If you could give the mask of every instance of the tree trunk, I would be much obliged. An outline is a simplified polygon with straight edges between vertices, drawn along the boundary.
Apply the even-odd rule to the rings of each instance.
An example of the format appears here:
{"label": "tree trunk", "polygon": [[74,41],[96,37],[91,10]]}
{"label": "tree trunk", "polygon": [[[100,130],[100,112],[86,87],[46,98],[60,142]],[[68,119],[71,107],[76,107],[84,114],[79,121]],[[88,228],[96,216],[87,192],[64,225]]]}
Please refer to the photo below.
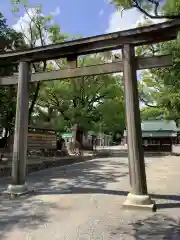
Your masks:
{"label": "tree trunk", "polygon": [[36,86],[35,93],[34,93],[32,101],[30,106],[29,111],[28,123],[30,124],[31,118],[34,108],[35,105],[39,94],[40,86],[41,83],[39,81]]}

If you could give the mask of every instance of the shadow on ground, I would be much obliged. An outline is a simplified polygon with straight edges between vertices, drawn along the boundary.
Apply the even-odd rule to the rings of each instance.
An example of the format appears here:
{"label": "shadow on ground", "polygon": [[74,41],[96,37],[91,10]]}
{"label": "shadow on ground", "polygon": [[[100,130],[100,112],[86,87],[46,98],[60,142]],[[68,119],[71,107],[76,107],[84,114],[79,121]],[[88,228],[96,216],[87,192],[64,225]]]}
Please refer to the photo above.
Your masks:
{"label": "shadow on ground", "polygon": [[[50,169],[42,172],[42,178],[40,182],[41,175],[33,174],[33,178],[31,177],[30,181],[32,185],[35,189],[35,195],[45,195],[74,194],[104,194],[122,196],[127,196],[128,191],[113,190],[111,183],[119,183],[124,178],[129,179],[128,164],[127,159],[121,160],[112,157],[110,162],[108,158],[105,159],[97,159],[94,161],[90,161],[85,164],[80,164],[74,165],[68,168],[64,166],[65,167]],[[150,194],[152,199],[156,199],[157,209],[172,208],[180,208],[180,195],[170,195]],[[148,159],[145,164],[148,165]]]}
{"label": "shadow on ground", "polygon": [[128,224],[124,227],[124,226],[119,227],[113,231],[112,231],[111,235],[115,237],[117,235],[121,235],[121,236],[125,235],[131,237],[135,238],[133,239],[143,240],[147,239],[148,240],[152,240],[156,239],[163,240],[176,240],[180,239],[180,219],[171,218],[166,216],[166,215],[161,214],[156,214],[147,218],[140,220],[135,221]]}
{"label": "shadow on ground", "polygon": [[[110,161],[107,159],[97,159],[93,161],[89,161],[84,164],[76,164],[69,167],[64,166],[60,168],[54,168],[47,170],[34,174],[32,174],[28,181],[37,189],[45,191],[49,189],[51,192],[51,189],[58,190],[63,190],[63,186],[69,188],[70,186],[88,188],[106,188],[108,184],[113,183],[119,182],[123,177],[127,177],[129,173],[128,172],[128,164],[127,160],[123,162],[116,159]],[[42,176],[43,180],[40,180]]]}
{"label": "shadow on ground", "polygon": [[[48,212],[49,214],[49,209],[57,209],[56,204],[53,203],[43,202],[39,200],[27,199],[23,202],[21,198],[14,200],[1,199],[0,206],[0,239],[6,239],[8,232],[17,227],[22,229],[27,235],[26,228],[31,229],[35,229],[40,225],[45,227],[45,226],[48,222],[49,217]],[[13,239],[16,239],[15,235]],[[64,209],[60,209],[61,211]]]}
{"label": "shadow on ground", "polygon": [[[111,159],[111,161],[107,158],[105,159],[101,158],[93,161],[89,161],[84,164],[76,164],[69,167],[65,166],[60,168],[53,168],[34,173],[28,176],[28,183],[34,188],[35,192],[21,199],[11,200],[5,200],[1,195],[0,204],[0,239],[5,239],[6,233],[17,226],[25,230],[26,226],[29,228],[36,228],[40,225],[46,225],[48,222],[50,211],[51,209],[55,209],[58,207],[53,203],[43,202],[34,196],[39,195],[49,195],[72,194],[106,194],[122,196],[126,196],[129,192],[125,191],[113,190],[112,185],[114,183],[119,183],[124,178],[128,178],[128,163],[127,159]],[[163,203],[156,204],[158,208],[165,208],[180,207],[180,196],[170,195],[159,195],[153,194],[150,196],[154,199],[163,200]],[[136,229],[139,223],[139,226],[136,234],[139,234],[138,231],[144,231],[145,226],[141,226],[139,221],[134,226]],[[147,219],[145,225],[150,226],[157,220],[155,219]],[[58,209],[58,211],[68,210],[66,209]],[[1,191],[5,185],[1,186]],[[145,238],[136,238],[140,240]],[[169,203],[169,200],[174,201]],[[176,224],[172,222],[171,225]],[[156,227],[156,223],[153,225]]]}
{"label": "shadow on ground", "polygon": [[[49,216],[51,209],[55,209],[57,208],[56,204],[45,202],[40,200],[34,195],[55,194],[77,193],[75,194],[84,193],[93,193],[97,192],[102,193],[106,193],[105,190],[108,184],[119,182],[121,178],[128,176],[128,172],[127,162],[120,162],[116,160],[109,161],[108,159],[98,159],[95,161],[90,161],[83,164],[76,164],[69,166],[71,167],[64,166],[60,168],[55,168],[39,171],[28,176],[27,180],[31,188],[34,188],[35,192],[17,199],[9,200],[4,198],[2,193],[0,197],[0,239],[4,239],[8,231],[17,227],[22,229],[22,231],[26,231],[26,226],[33,229],[48,223]],[[0,185],[1,191],[6,188],[9,181],[3,180]],[[68,210],[66,209],[58,209],[58,211]]]}

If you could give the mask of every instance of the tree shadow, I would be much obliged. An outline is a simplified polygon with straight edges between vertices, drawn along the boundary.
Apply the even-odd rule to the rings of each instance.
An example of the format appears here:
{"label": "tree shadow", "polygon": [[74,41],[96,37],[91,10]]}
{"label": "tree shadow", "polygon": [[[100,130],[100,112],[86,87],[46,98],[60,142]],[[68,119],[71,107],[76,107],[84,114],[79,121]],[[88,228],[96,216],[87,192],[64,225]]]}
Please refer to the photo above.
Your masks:
{"label": "tree shadow", "polygon": [[[40,200],[41,199],[40,195],[52,195],[61,194],[98,193],[103,193],[107,185],[112,183],[119,182],[120,178],[128,176],[127,167],[127,162],[122,163],[118,161],[110,161],[107,159],[98,159],[95,161],[90,161],[85,164],[76,164],[69,166],[71,167],[64,166],[60,168],[57,167],[40,171],[35,173],[30,174],[27,178],[27,180],[29,187],[34,189],[35,193],[31,193],[25,196],[11,200],[5,199],[1,193],[0,197],[0,239],[3,239],[10,230],[16,227],[23,229],[32,229],[37,228],[38,225],[44,225],[48,223],[49,215],[49,209],[58,207],[55,204]],[[2,180],[0,186],[1,192],[7,188],[7,185],[12,181],[8,180]],[[62,211],[64,209],[58,209],[58,211]],[[109,194],[111,194],[110,190]]]}
{"label": "tree shadow", "polygon": [[[47,189],[61,190],[62,186],[70,186],[86,188],[94,187],[95,188],[99,188],[103,189],[109,184],[118,182],[124,177],[128,177],[129,174],[128,169],[128,160],[121,161],[116,159],[109,161],[109,159],[100,159],[100,158],[92,161],[88,161],[84,164],[85,163],[74,164],[68,167],[67,166],[55,167],[47,169],[41,170],[37,172],[32,173],[27,176],[27,181],[30,186],[35,188],[36,190]],[[1,183],[0,185],[1,191],[12,181],[9,179],[1,179]]]}
{"label": "tree shadow", "polygon": [[[94,161],[90,161],[85,164],[81,164],[73,165],[68,168],[65,166],[60,168],[56,168],[42,171],[40,174],[36,173],[31,175],[34,175],[30,177],[29,181],[31,185],[35,190],[35,195],[51,194],[55,195],[62,194],[101,194],[123,196],[127,196],[128,191],[113,190],[113,188],[111,188],[111,184],[115,183],[119,183],[124,178],[129,178],[128,165],[128,160],[120,161],[117,159],[111,159],[111,161],[107,158],[105,159],[97,159]],[[156,200],[157,209],[170,208],[180,208],[180,196],[176,195],[170,195],[166,194],[150,194],[151,198]]]}
{"label": "tree shadow", "polygon": [[[160,194],[150,194],[151,198],[155,199],[157,200],[156,205],[157,205],[157,209],[161,209],[176,208],[180,208],[180,195]],[[160,201],[164,200],[163,201],[163,202]]]}
{"label": "tree shadow", "polygon": [[[65,166],[54,168],[44,170],[30,174],[27,179],[29,184],[35,191],[32,195],[40,195],[47,194],[45,195],[72,194],[103,194],[112,195],[127,196],[128,191],[123,191],[115,190],[111,187],[113,183],[119,183],[124,178],[129,178],[128,165],[128,159],[121,160],[114,158],[110,162],[108,158],[100,158],[93,161],[87,161],[86,164],[76,164],[69,167]],[[158,209],[167,208],[180,208],[180,196],[174,195],[170,195],[150,194],[151,198],[156,200],[157,206]]]}
{"label": "tree shadow", "polygon": [[31,198],[27,199],[17,198],[19,199],[9,200],[1,197],[0,206],[0,239],[5,239],[11,230],[16,228],[20,229],[28,234],[28,229],[29,231],[32,229],[36,229],[38,225],[44,226],[44,227],[48,224],[49,220],[49,210],[52,209],[57,209],[57,207],[55,203],[51,203]]}
{"label": "tree shadow", "polygon": [[127,161],[121,162],[117,160],[113,160],[109,161],[108,159],[97,159],[94,161],[89,161],[84,164],[77,164],[70,167],[63,166],[60,168],[54,168],[42,171],[38,173],[32,174],[28,177],[28,182],[35,188],[40,190],[45,187],[47,189],[62,190],[63,186],[67,188],[71,187],[88,188],[99,188],[103,189],[109,184],[119,182],[121,178],[128,176],[129,172],[128,171],[128,165]]}
{"label": "tree shadow", "polygon": [[144,239],[151,240],[157,239],[161,240],[165,239],[168,240],[173,239],[171,240],[176,240],[180,239],[180,219],[177,219],[169,217],[165,215],[156,214],[154,215],[149,217],[145,219],[135,221],[135,222],[130,223],[126,226],[122,226],[112,231],[111,235],[114,235],[123,234],[127,236],[132,237],[135,239],[142,240],[146,240]]}
{"label": "tree shadow", "polygon": [[[94,161],[89,161],[84,164],[74,164],[69,167],[65,166],[43,170],[35,173],[30,174],[27,178],[28,183],[35,191],[34,193],[30,194],[22,199],[12,200],[7,200],[3,199],[0,203],[0,237],[2,238],[14,225],[24,229],[28,224],[28,228],[33,228],[38,225],[47,224],[49,217],[49,209],[58,207],[54,204],[40,201],[33,195],[50,195],[73,194],[105,194],[121,196],[127,196],[128,192],[127,191],[113,190],[113,183],[119,183],[124,178],[128,178],[129,173],[128,170],[128,159],[111,159],[111,161],[102,158]],[[180,196],[174,195],[169,195],[151,194],[152,199],[165,200],[165,202],[157,204],[157,208],[164,208],[179,207],[180,203]],[[2,188],[7,187],[8,181],[5,181],[7,185],[0,186]],[[36,208],[36,214],[32,211]],[[168,203],[169,200],[176,201]],[[61,212],[64,209],[60,209]]]}

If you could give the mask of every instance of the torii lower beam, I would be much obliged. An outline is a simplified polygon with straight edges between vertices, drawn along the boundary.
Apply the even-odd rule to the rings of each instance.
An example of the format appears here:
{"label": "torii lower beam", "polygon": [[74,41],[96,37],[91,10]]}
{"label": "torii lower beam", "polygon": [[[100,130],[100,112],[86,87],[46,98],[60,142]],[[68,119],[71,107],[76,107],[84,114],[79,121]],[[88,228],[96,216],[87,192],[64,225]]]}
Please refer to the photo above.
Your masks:
{"label": "torii lower beam", "polygon": [[[31,82],[47,81],[52,80],[59,80],[63,79],[80,77],[87,76],[106,74],[117,73],[119,72],[123,72],[123,62],[119,61],[116,61],[116,62],[97,65],[88,66],[84,67],[76,67],[78,66],[71,68],[48,72],[36,73],[31,74],[31,78],[28,80]],[[136,70],[150,69],[152,68],[167,67],[172,65],[172,55],[161,55],[163,56],[143,57],[137,57],[135,58],[135,62]],[[4,77],[0,77],[0,85],[5,85],[3,86],[17,84],[18,80],[18,75],[12,75],[14,76]]]}

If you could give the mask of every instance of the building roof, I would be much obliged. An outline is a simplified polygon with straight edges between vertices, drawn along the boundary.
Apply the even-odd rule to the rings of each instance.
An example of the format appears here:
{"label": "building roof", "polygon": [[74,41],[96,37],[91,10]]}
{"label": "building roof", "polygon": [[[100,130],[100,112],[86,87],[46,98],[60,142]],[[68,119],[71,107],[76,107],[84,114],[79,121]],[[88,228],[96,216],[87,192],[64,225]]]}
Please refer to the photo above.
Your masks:
{"label": "building roof", "polygon": [[[72,138],[72,132],[63,132],[65,133],[60,133],[60,135],[64,138]],[[95,133],[93,131],[89,131],[88,134],[90,136],[91,136]]]}
{"label": "building roof", "polygon": [[177,135],[177,129],[176,125],[174,121],[160,120],[154,120],[152,121],[145,121],[141,123],[142,133],[142,137],[176,137]]}
{"label": "building roof", "polygon": [[143,132],[145,131],[146,132],[160,132],[165,131],[165,132],[169,131],[173,132],[177,132],[177,128],[175,123],[174,121],[162,120],[148,120],[150,121],[145,121],[141,123],[141,127]]}
{"label": "building roof", "polygon": [[64,138],[71,138],[72,137],[72,133],[71,132],[67,133],[68,132],[64,133],[59,134]]}
{"label": "building roof", "polygon": [[[176,137],[177,135],[178,129],[176,126],[175,122],[170,120],[171,121],[165,120],[149,120],[147,121],[143,121],[141,124],[142,133],[142,137],[146,138],[153,137]],[[126,137],[126,129],[124,132],[124,137]]]}

